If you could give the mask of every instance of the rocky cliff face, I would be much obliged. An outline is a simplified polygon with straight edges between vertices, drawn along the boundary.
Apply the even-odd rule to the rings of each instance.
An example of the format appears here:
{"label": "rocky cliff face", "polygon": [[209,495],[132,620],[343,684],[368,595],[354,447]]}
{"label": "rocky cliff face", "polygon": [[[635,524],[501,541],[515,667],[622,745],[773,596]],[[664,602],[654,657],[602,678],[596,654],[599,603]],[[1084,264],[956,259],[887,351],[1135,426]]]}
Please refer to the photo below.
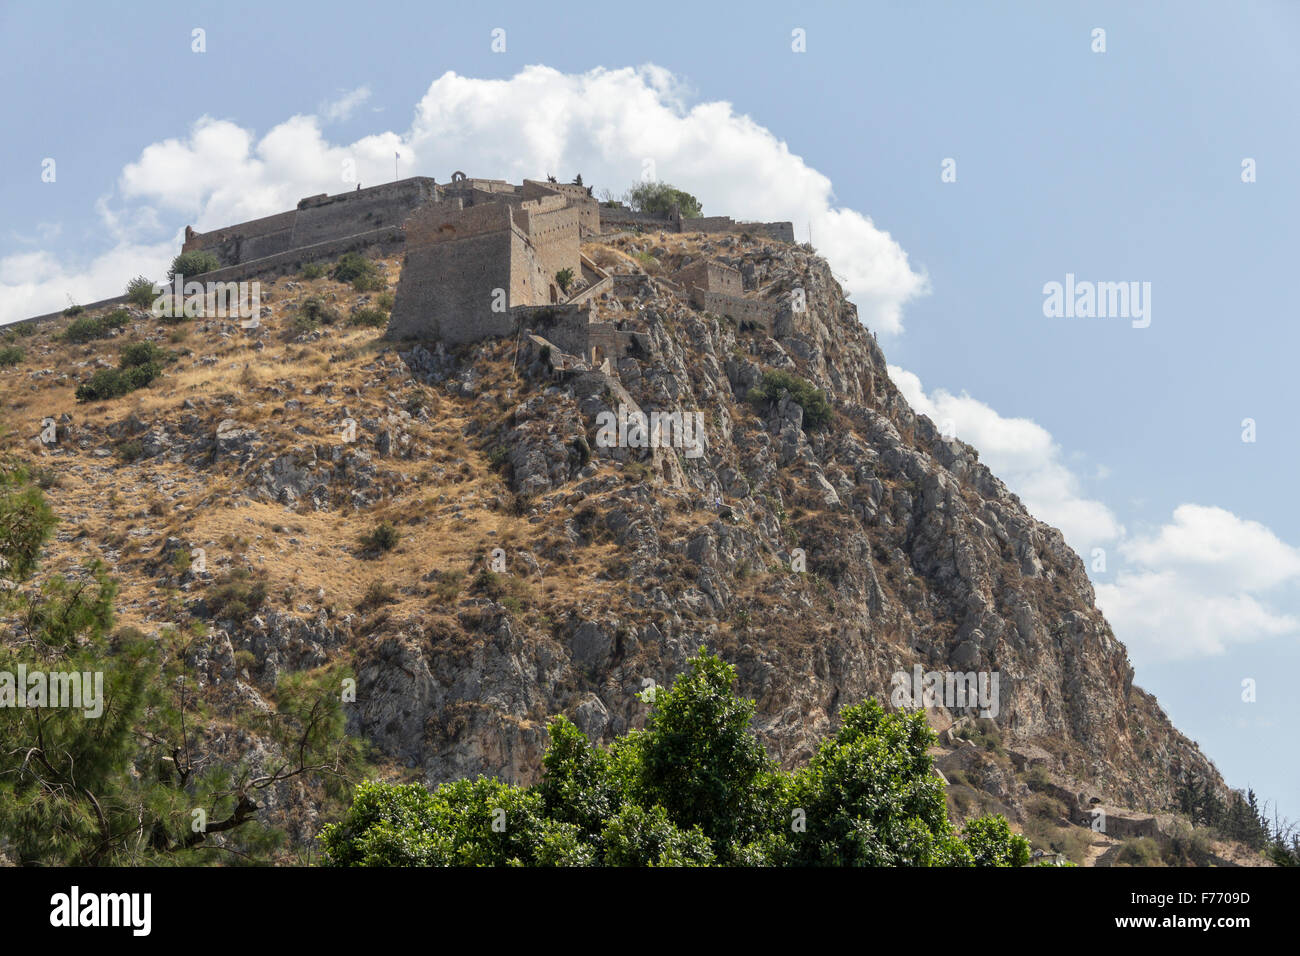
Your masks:
{"label": "rocky cliff face", "polygon": [[[713,255],[741,270],[747,286],[784,305],[773,336],[741,330],[725,317],[694,311],[668,283],[655,280],[638,299],[605,302],[610,319],[651,335],[650,353],[620,359],[612,376],[645,412],[702,412],[707,446],[698,459],[674,452],[671,471],[633,448],[600,448],[595,435],[599,413],[617,412],[618,392],[598,374],[549,374],[552,363],[534,343],[516,357],[525,381],[508,412],[471,430],[470,442],[507,460],[503,472],[533,533],[504,557],[510,574],[539,581],[565,577],[576,556],[600,548],[611,556],[586,593],[539,626],[491,600],[460,611],[454,620],[388,635],[368,649],[361,667],[359,729],[437,781],[478,771],[531,781],[545,743],[543,715],[565,711],[593,738],[604,739],[638,725],[646,709],[636,695],[649,681],[669,682],[691,652],[706,644],[739,666],[742,692],[757,699],[764,742],[786,766],[806,759],[841,707],[869,696],[888,701],[895,671],[998,672],[996,729],[1006,746],[1041,744],[1048,772],[1123,806],[1157,809],[1172,805],[1175,785],[1186,774],[1219,780],[1199,750],[1175,731],[1151,698],[1134,687],[1126,652],[1098,611],[1083,565],[1056,530],[1037,521],[963,442],[943,439],[931,421],[913,412],[888,377],[884,357],[822,260],[801,248],[740,239],[690,244],[664,236],[658,241],[623,240],[621,250],[672,268],[697,255]],[[485,344],[453,359],[417,347],[403,355],[416,375],[467,402],[500,365],[501,345]],[[834,411],[824,427],[804,427],[804,410],[788,395],[754,406],[746,399],[770,369],[787,371],[823,389]],[[992,772],[991,792],[1013,804],[1018,787]],[[941,729],[962,715],[939,707],[932,720]],[[797,547],[806,553],[806,574],[790,570]],[[791,308],[794,290],[802,288],[806,309]],[[585,444],[595,455],[589,462],[573,450]]]}
{"label": "rocky cliff face", "polygon": [[[822,260],[804,248],[750,237],[632,236],[591,244],[583,251],[616,271],[649,274],[595,300],[598,317],[646,339],[601,371],[526,335],[446,351],[435,343],[385,343],[372,325],[343,321],[380,303],[328,279],[268,283],[260,327],[206,319],[169,326],[136,312],[122,334],[159,343],[176,357],[150,390],[86,407],[71,400],[76,378],[106,364],[117,343],[67,344],[53,327],[28,339],[29,364],[0,372],[7,429],[49,481],[49,500],[64,521],[47,564],[80,574],[90,557],[104,559],[122,581],[122,621],[152,633],[179,626],[195,633],[184,654],[201,690],[230,718],[267,709],[281,674],[344,661],[358,679],[349,728],[372,741],[390,771],[435,783],[480,772],[523,783],[537,778],[548,716],[564,712],[597,741],[642,725],[647,709],[638,692],[670,681],[702,644],[738,666],[741,692],[756,699],[761,739],[786,767],[807,759],[842,707],[872,696],[890,705],[896,672],[996,672],[997,707],[931,707],[954,813],[1000,810],[1028,827],[1053,815],[1062,827],[1087,823],[1090,803],[1151,813],[1172,807],[1178,782],[1193,776],[1222,789],[1216,770],[1133,682],[1125,650],[1098,611],[1082,564],[1057,531],[1035,520],[965,443],[943,439],[930,420],[913,412],[888,377],[884,357]],[[772,335],[694,308],[665,276],[704,255],[738,268],[748,293],[780,306]],[[621,405],[650,413],[700,414],[702,451],[607,446],[598,425]],[[257,613],[228,618],[208,605],[221,578],[237,570],[266,585]],[[825,393],[830,415],[821,423],[787,389],[750,401],[775,372],[804,380]],[[298,840],[310,843],[314,814],[309,797],[286,788],[274,805]],[[357,543],[382,520],[399,530],[396,550],[376,555]],[[307,296],[336,322],[303,324]],[[34,422],[57,418],[57,441],[35,439]],[[207,567],[173,559],[203,548]]]}

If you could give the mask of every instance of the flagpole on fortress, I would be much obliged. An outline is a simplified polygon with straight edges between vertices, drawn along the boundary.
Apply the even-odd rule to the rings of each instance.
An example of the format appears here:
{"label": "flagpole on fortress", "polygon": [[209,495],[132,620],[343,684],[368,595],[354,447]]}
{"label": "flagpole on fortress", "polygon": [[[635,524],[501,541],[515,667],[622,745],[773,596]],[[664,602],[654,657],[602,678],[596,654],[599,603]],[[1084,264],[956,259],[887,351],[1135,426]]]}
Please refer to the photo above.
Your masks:
{"label": "flagpole on fortress", "polygon": [[400,152],[395,151],[395,182],[398,178],[398,160],[400,157]]}

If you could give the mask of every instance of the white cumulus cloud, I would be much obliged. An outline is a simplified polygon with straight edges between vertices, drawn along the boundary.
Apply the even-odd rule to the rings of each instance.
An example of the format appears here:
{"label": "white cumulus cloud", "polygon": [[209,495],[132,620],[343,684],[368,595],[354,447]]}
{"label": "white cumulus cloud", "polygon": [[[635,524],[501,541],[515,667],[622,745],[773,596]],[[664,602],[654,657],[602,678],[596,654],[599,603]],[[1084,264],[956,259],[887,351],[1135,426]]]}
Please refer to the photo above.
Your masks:
{"label": "white cumulus cloud", "polygon": [[1129,565],[1110,582],[1096,585],[1097,601],[1120,638],[1155,656],[1174,659],[1220,655],[1234,645],[1300,633],[1300,619],[1275,605],[1288,599],[1285,586],[1300,581],[1300,550],[1286,544],[1265,526],[1218,507],[1183,504],[1174,509],[1172,520],[1150,533],[1124,540],[1118,549]]}

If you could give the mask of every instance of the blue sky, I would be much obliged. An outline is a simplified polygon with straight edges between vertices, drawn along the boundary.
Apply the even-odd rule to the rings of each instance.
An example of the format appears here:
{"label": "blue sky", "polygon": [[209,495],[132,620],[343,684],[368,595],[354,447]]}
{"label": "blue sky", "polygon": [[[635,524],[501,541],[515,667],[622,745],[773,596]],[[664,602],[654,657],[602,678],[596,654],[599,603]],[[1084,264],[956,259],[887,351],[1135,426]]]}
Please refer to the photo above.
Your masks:
{"label": "blue sky", "polygon": [[[129,14],[90,4],[0,5],[0,56],[10,93],[0,105],[0,321],[114,294],[136,272],[159,276],[186,223],[201,229],[284,209],[308,193],[341,191],[340,159],[353,159],[363,185],[392,178],[393,149],[403,152],[401,175],[572,176],[621,193],[651,160],[658,176],[699,194],[707,212],[794,220],[843,275],[914,405],[953,426],[1041,518],[1059,526],[1088,562],[1103,547],[1106,570],[1092,572],[1100,602],[1148,688],[1236,786],[1250,785],[1300,819],[1300,775],[1287,719],[1300,652],[1300,513],[1293,501],[1297,454],[1295,357],[1300,346],[1290,295],[1296,248],[1300,5],[1280,3],[747,4],[741,14],[702,5],[356,4],[265,5],[134,3]],[[1138,330],[1122,318],[1062,319],[1043,316],[1043,285],[1072,273],[1082,280],[1151,282],[1151,326]],[[956,160],[957,182],[941,182],[941,163]],[[1256,702],[1241,701],[1241,681],[1256,680]],[[792,51],[792,30],[806,31],[806,53]],[[491,51],[493,29],[505,29],[505,52]],[[44,159],[55,159],[56,181],[41,182]],[[1255,160],[1256,182],[1241,182],[1245,158]],[[206,52],[192,51],[193,29],[205,30]],[[1093,52],[1093,29],[1105,29],[1105,53]],[[1256,441],[1241,441],[1245,418],[1255,420]]]}

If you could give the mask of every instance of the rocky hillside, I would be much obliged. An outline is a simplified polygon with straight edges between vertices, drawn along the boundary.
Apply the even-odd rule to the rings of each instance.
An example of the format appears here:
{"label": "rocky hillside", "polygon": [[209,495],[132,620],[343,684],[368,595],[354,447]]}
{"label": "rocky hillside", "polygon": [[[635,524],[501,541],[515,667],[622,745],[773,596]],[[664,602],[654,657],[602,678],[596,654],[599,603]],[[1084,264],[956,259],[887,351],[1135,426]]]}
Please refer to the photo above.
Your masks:
{"label": "rocky hillside", "polygon": [[[185,652],[204,690],[229,713],[269,706],[279,674],[346,660],[358,679],[350,729],[373,743],[382,773],[431,783],[481,772],[525,783],[537,777],[548,715],[564,712],[595,740],[639,726],[647,710],[637,692],[671,679],[702,644],[738,666],[742,693],[757,699],[762,740],[786,767],[806,759],[841,707],[870,696],[888,704],[895,671],[998,672],[997,716],[981,719],[973,708],[929,711],[955,816],[1003,811],[1043,849],[1056,848],[1086,863],[1112,854],[1125,837],[1151,835],[1188,777],[1224,787],[1213,766],[1134,681],[1125,650],[1098,610],[1082,563],[1056,530],[1035,520],[964,442],[943,440],[932,422],[911,410],[886,373],[885,358],[823,261],[808,249],[749,238],[662,235],[618,237],[583,248],[597,263],[648,275],[637,291],[599,301],[602,318],[648,334],[650,347],[602,375],[523,336],[448,352],[433,343],[387,342],[369,318],[392,300],[323,278],[268,282],[259,328],[205,317],[164,324],[141,310],[108,337],[74,345],[60,334],[68,319],[16,338],[26,357],[0,373],[5,443],[34,466],[62,523],[46,566],[76,574],[99,556],[123,582],[121,621],[149,632],[175,626],[197,634]],[[783,305],[774,338],[693,308],[665,275],[702,254],[739,268],[747,291]],[[702,456],[600,446],[596,417],[630,397],[644,411],[702,412],[706,444]],[[130,340],[152,340],[175,356],[152,386],[108,401],[77,403],[73,388]],[[750,401],[774,370],[808,381],[830,399],[829,421],[812,423],[789,393]],[[287,790],[276,807],[303,840],[312,832],[309,795]],[[1112,809],[1109,837],[1088,832],[1094,804]],[[395,548],[360,543],[384,524],[395,530]],[[262,586],[231,612],[231,588]],[[57,420],[54,444],[38,437],[46,419]],[[793,290],[803,289],[807,308],[791,308]],[[390,290],[401,264],[384,263]],[[791,570],[800,548],[807,570]]]}

